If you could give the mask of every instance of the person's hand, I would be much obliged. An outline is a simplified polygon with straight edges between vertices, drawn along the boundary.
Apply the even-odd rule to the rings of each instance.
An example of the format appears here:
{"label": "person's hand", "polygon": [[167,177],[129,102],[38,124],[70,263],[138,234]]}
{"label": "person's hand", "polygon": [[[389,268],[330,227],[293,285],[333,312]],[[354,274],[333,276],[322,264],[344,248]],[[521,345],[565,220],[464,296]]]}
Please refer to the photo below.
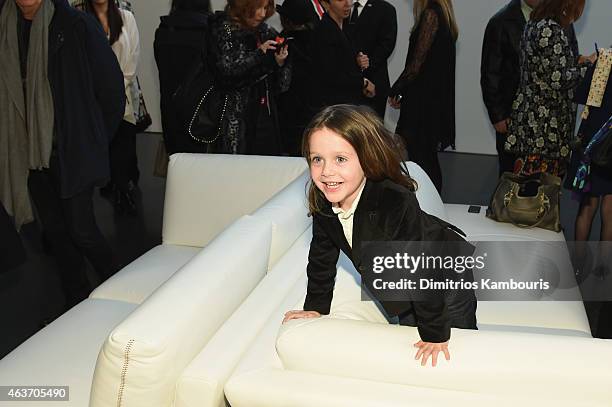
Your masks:
{"label": "person's hand", "polygon": [[390,97],[388,99],[388,103],[392,108],[396,109],[400,109],[401,105],[401,95],[396,95],[398,96]]}
{"label": "person's hand", "polygon": [[293,310],[285,313],[284,319],[283,319],[282,323],[295,319],[313,318],[317,318],[321,316],[320,312],[314,311]]}
{"label": "person's hand", "polygon": [[503,134],[507,133],[508,129],[508,119],[504,119],[504,120],[498,122],[493,125],[497,133]]}
{"label": "person's hand", "polygon": [[274,55],[276,61],[279,66],[282,67],[285,63],[286,60],[288,56],[288,45],[286,44],[282,46],[281,46],[278,51]]}
{"label": "person's hand", "polygon": [[369,68],[369,57],[361,52],[359,52],[356,58],[357,64],[362,71]]}
{"label": "person's hand", "polygon": [[438,354],[443,351],[446,360],[449,361],[450,359],[450,354],[448,348],[448,342],[438,343],[425,342],[421,340],[413,345],[419,349],[416,354],[415,361],[421,359],[421,366],[426,366],[428,360],[431,355],[432,359],[432,367],[437,366]]}
{"label": "person's hand", "polygon": [[376,94],[375,88],[375,84],[369,80],[364,78],[364,85],[363,92],[364,96],[368,97],[369,98],[373,98]]}
{"label": "person's hand", "polygon": [[594,53],[588,56],[580,55],[578,61],[579,64],[583,64],[589,62],[593,63],[594,64],[597,60],[598,56],[597,52]]}
{"label": "person's hand", "polygon": [[266,54],[268,50],[276,50],[276,48],[277,42],[274,40],[267,40],[258,47],[264,54]]}

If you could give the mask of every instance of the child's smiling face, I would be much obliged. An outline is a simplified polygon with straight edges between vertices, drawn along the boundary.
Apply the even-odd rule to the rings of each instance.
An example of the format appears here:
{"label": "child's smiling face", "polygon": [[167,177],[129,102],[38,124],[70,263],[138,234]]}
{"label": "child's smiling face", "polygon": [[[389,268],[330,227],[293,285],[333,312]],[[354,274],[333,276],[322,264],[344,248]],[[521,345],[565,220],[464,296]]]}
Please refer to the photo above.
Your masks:
{"label": "child's smiling face", "polygon": [[360,188],[365,180],[365,175],[360,163],[357,153],[350,143],[336,133],[326,128],[322,128],[313,132],[310,136],[309,144],[310,156],[310,171],[312,179],[318,189],[322,191],[328,201],[346,211],[350,208],[359,192]]}

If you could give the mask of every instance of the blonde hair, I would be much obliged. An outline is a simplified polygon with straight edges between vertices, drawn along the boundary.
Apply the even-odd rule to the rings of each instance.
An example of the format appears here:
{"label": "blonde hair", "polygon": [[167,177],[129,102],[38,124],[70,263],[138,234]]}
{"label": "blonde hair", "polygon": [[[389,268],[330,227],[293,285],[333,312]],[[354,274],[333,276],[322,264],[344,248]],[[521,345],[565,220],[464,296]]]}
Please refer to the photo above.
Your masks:
{"label": "blonde hair", "polygon": [[428,6],[432,2],[437,3],[442,9],[444,18],[454,40],[457,40],[459,31],[454,13],[454,9],[452,4],[452,0],[414,0],[413,10],[414,18],[414,27],[416,27],[420,21],[423,13]]}
{"label": "blonde hair", "polygon": [[[417,190],[417,183],[410,177],[402,159],[403,148],[393,133],[386,129],[377,114],[369,107],[344,104],[325,107],[311,121],[305,130],[302,142],[302,152],[310,167],[311,163],[310,152],[310,138],[315,131],[325,128],[337,134],[349,143],[355,150],[366,178],[376,182],[388,179],[413,191]],[[311,182],[308,188],[308,193],[309,210],[311,214],[320,213],[326,199],[322,192]]]}

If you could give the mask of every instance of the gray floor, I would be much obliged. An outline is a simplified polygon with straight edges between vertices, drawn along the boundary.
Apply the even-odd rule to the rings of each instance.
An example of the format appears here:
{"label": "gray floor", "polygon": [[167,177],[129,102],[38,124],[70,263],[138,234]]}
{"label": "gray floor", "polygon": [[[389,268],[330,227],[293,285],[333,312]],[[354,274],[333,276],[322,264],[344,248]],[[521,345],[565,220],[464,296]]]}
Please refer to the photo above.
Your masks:
{"label": "gray floor", "polygon": [[[41,328],[44,320],[56,315],[63,309],[63,299],[53,259],[44,254],[40,242],[40,235],[36,224],[25,226],[22,233],[29,255],[27,263],[21,267],[0,276],[0,304],[2,327],[0,338],[0,357],[5,355]],[[141,173],[139,199],[140,211],[138,217],[115,217],[110,203],[95,194],[95,206],[98,222],[103,232],[111,243],[120,264],[125,265],[159,243],[161,239],[164,187],[164,180],[152,175],[153,164],[160,137],[156,134],[143,134],[138,136],[138,154]],[[486,206],[495,187],[497,179],[497,156],[450,153],[440,153],[444,180],[443,201],[450,203],[466,203]],[[561,202],[562,220],[567,240],[573,240],[573,221],[578,204],[565,192]],[[599,218],[595,220],[592,237],[599,238]]]}

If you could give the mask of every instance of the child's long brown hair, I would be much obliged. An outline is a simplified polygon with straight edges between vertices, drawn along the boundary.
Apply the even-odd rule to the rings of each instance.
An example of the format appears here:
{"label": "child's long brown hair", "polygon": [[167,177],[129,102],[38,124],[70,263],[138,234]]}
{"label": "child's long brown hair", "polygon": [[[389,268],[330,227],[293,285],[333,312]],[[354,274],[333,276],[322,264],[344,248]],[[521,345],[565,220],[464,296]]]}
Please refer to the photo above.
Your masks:
{"label": "child's long brown hair", "polygon": [[[343,104],[326,107],[313,118],[305,130],[302,142],[302,152],[310,167],[310,138],[315,131],[326,128],[337,134],[348,142],[355,150],[366,178],[375,181],[388,179],[413,191],[417,189],[417,183],[409,175],[402,160],[402,152],[403,148],[394,135],[386,129],[376,113],[368,107]],[[326,200],[324,194],[311,182],[308,191],[309,210],[311,214],[320,212]]]}

